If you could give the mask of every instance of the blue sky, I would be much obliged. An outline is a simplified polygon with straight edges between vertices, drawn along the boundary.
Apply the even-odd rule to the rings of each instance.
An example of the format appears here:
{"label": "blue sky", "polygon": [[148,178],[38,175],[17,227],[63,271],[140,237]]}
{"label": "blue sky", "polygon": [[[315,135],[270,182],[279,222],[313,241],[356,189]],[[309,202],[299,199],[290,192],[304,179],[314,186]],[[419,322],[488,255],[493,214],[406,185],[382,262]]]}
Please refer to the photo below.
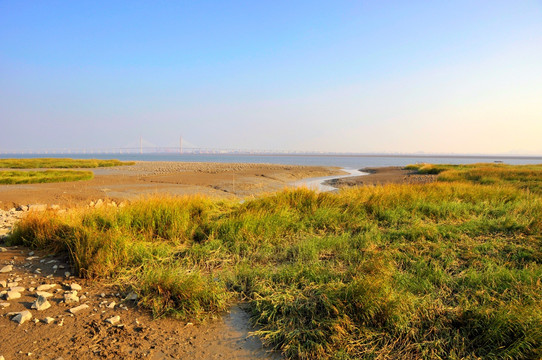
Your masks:
{"label": "blue sky", "polygon": [[542,3],[538,1],[327,1],[215,1],[98,2],[94,1],[0,1],[0,151],[10,150],[123,147],[137,145],[140,134],[149,142],[161,146],[175,146],[181,133],[187,143],[204,148],[222,148],[356,152],[501,153],[542,154]]}

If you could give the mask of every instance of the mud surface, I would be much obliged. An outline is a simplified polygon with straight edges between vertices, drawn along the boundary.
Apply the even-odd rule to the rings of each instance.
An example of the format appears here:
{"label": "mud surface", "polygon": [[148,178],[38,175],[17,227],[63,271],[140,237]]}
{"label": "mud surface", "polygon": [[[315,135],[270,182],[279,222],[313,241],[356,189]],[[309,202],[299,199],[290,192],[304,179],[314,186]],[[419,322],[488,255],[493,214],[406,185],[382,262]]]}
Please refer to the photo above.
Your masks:
{"label": "mud surface", "polygon": [[[115,287],[72,277],[66,277],[64,272],[71,272],[65,258],[38,252],[32,253],[27,249],[19,247],[2,247],[0,251],[0,269],[11,264],[14,270],[0,274],[0,281],[15,282],[23,289],[20,298],[9,300],[0,299],[0,332],[2,336],[0,343],[0,353],[6,360],[17,359],[197,359],[280,359],[279,354],[270,352],[264,348],[258,339],[250,336],[249,315],[239,306],[233,307],[230,312],[217,319],[200,324],[172,319],[153,319],[151,315],[137,307],[137,300],[123,300],[127,294],[119,293]],[[46,291],[53,295],[47,299],[52,306],[45,310],[30,309],[36,298],[36,288],[44,284],[54,284],[54,288]],[[74,282],[83,288],[78,292],[79,302],[64,304],[64,296]],[[12,320],[12,312],[19,312],[28,310],[33,317],[20,325]],[[72,315],[69,310],[83,304],[90,306]],[[120,320],[115,326],[105,321],[119,315]],[[48,317],[54,319],[48,325],[43,320]],[[0,291],[9,290],[1,284]]]}
{"label": "mud surface", "polygon": [[141,196],[159,194],[179,195],[188,194],[201,194],[217,197],[244,197],[283,189],[296,180],[304,178],[323,176],[340,173],[338,168],[311,166],[300,166],[261,164],[157,162],[138,162],[134,165],[111,168],[89,169],[95,173],[94,179],[87,181],[22,185],[0,185],[0,209],[9,209],[20,205],[37,204],[53,204],[68,207],[86,205],[90,201],[111,199],[118,202],[135,199]]}

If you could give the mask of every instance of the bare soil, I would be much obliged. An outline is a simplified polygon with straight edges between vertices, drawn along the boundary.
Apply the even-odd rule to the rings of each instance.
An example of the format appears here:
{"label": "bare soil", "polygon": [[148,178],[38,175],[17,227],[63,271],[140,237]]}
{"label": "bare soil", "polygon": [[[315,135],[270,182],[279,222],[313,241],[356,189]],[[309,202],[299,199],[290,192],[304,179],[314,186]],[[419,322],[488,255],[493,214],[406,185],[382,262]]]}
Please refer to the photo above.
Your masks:
{"label": "bare soil", "polygon": [[21,205],[41,203],[59,205],[63,207],[86,205],[89,201],[98,199],[120,201],[134,199],[144,195],[167,194],[171,195],[202,194],[217,197],[244,197],[279,190],[290,185],[294,181],[304,178],[323,176],[340,173],[339,168],[312,166],[299,166],[264,164],[202,163],[160,162],[138,162],[134,165],[109,168],[90,169],[96,174],[93,180],[85,181],[21,185],[0,185],[0,209],[7,209]]}
{"label": "bare soil", "polygon": [[[15,269],[8,273],[0,273],[0,280],[12,281],[17,280],[17,285],[25,288],[21,298],[0,302],[10,304],[5,308],[0,304],[0,353],[6,360],[17,359],[194,359],[281,359],[280,355],[265,349],[257,338],[250,336],[249,315],[239,306],[234,307],[231,311],[220,318],[200,324],[168,318],[153,319],[149,313],[137,307],[135,301],[123,301],[124,296],[113,286],[71,277],[66,278],[64,273],[70,270],[65,258],[38,252],[30,256],[29,250],[21,247],[11,247],[0,253],[0,268],[11,263]],[[55,288],[47,291],[54,294],[48,300],[51,304],[51,308],[41,311],[30,308],[36,299],[35,288],[42,284],[58,284]],[[66,304],[62,302],[64,293],[73,282],[83,286],[77,295],[86,297],[78,303]],[[32,319],[21,324],[12,321],[9,313],[25,311],[32,312]],[[72,315],[68,310],[82,304],[88,304],[89,308]],[[120,316],[120,322],[114,326],[104,321],[116,315]],[[47,324],[42,321],[47,317],[54,318],[54,322]],[[113,308],[107,307],[113,302],[117,303]],[[7,290],[0,285],[0,291]]]}
{"label": "bare soil", "polygon": [[406,170],[401,167],[380,167],[378,168],[368,168],[360,169],[360,171],[367,172],[370,174],[368,175],[358,176],[331,180],[326,182],[326,184],[336,187],[367,186],[372,186],[383,185],[392,183],[401,184],[418,184],[429,183],[435,181],[438,175],[432,175],[418,174],[414,171],[410,170]]}

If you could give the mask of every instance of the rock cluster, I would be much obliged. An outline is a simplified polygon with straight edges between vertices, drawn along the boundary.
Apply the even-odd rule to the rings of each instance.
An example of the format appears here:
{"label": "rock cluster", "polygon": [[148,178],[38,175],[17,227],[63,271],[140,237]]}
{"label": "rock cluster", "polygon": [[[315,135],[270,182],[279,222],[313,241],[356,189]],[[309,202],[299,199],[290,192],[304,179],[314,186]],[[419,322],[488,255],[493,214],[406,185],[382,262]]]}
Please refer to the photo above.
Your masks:
{"label": "rock cluster", "polygon": [[15,223],[24,216],[25,213],[31,211],[44,211],[48,209],[59,211],[65,211],[61,210],[59,205],[35,204],[31,204],[29,205],[23,205],[6,210],[0,209],[0,239],[8,235],[11,231]]}

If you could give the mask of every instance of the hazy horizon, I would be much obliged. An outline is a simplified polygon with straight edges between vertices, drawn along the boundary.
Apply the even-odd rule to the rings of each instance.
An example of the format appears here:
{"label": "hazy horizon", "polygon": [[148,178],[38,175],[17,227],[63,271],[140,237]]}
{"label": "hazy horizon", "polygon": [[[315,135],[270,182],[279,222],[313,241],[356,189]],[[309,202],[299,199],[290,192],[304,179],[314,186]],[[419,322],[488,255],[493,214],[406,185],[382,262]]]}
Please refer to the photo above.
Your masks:
{"label": "hazy horizon", "polygon": [[535,1],[461,1],[450,3],[396,2],[381,3],[363,2],[227,2],[169,3],[119,2],[102,4],[91,2],[19,2],[0,2],[0,152],[58,149],[95,149],[137,147],[141,135],[149,146],[176,147],[182,135],[185,147],[250,150],[401,154],[542,155],[542,3]]}

